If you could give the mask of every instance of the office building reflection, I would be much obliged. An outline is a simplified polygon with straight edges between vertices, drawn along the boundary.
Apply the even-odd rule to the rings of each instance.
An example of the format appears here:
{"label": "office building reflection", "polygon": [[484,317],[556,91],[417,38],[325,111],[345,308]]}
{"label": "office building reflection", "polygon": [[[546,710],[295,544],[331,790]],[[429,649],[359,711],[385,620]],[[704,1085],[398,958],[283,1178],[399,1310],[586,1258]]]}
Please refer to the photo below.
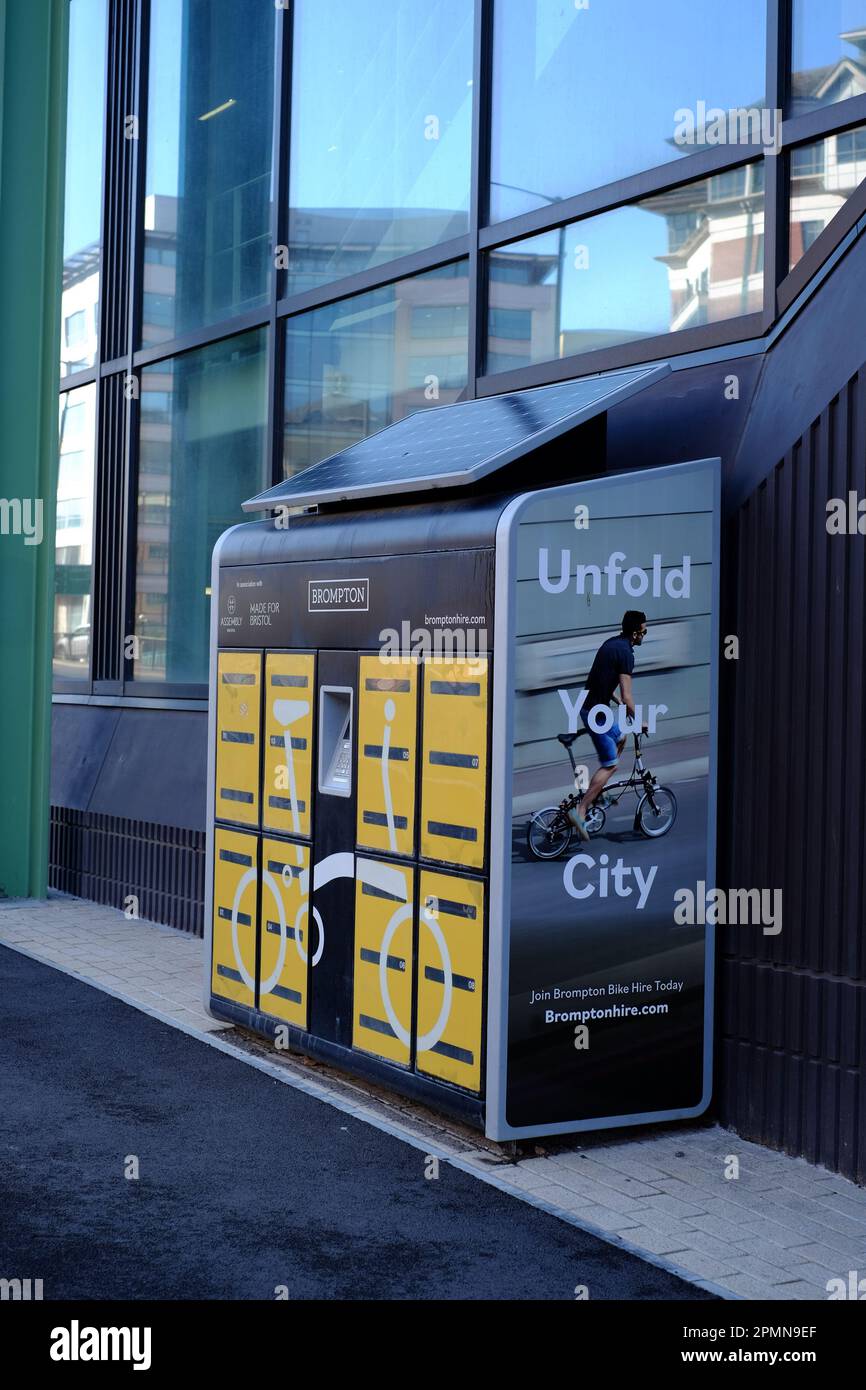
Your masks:
{"label": "office building reflection", "polygon": [[61,395],[59,417],[59,459],[55,545],[55,584],[53,650],[55,676],[70,679],[84,679],[88,677],[91,639],[91,616],[96,386],[90,384]]}
{"label": "office building reflection", "polygon": [[644,200],[499,249],[490,255],[487,370],[496,372],[716,322],[759,311],[762,307],[764,254],[764,165],[755,161],[693,184],[682,185]]}
{"label": "office building reflection", "polygon": [[790,229],[789,264],[792,269],[844,205],[866,175],[866,127],[861,126],[855,129],[831,135],[822,140],[792,149],[790,169]]}

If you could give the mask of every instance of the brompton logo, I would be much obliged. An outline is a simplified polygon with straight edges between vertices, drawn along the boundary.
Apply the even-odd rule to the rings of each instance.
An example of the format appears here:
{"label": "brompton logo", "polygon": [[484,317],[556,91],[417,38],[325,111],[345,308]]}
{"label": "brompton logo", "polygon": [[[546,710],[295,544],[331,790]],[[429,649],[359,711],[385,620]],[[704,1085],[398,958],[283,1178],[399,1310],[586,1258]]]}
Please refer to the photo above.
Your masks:
{"label": "brompton logo", "polygon": [[369,612],[369,578],[348,578],[339,580],[333,579],[312,580],[308,582],[308,613],[329,612]]}

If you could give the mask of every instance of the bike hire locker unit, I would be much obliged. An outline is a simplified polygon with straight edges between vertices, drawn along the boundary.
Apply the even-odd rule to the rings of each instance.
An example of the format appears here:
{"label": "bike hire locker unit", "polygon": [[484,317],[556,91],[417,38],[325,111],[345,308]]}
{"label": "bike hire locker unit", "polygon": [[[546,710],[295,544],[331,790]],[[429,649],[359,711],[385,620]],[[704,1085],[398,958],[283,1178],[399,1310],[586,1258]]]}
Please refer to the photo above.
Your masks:
{"label": "bike hire locker unit", "polygon": [[[700,1110],[709,1066],[707,927],[676,927],[659,908],[674,883],[712,882],[710,778],[717,470],[713,462],[604,478],[606,409],[664,375],[666,365],[421,411],[245,503],[268,517],[227,530],[214,551],[209,746],[206,1003],[211,1013],[481,1125],[492,1138],[589,1128]],[[649,661],[635,661],[635,691],[667,705],[694,787],[676,829],[658,843],[618,844],[619,824],[543,863],[526,850],[526,826],[533,810],[574,790],[561,742],[596,646],[619,628],[623,607],[647,611]],[[580,1048],[574,1032],[603,989],[635,984],[627,1002],[647,1012],[589,1020],[590,1046]]]}

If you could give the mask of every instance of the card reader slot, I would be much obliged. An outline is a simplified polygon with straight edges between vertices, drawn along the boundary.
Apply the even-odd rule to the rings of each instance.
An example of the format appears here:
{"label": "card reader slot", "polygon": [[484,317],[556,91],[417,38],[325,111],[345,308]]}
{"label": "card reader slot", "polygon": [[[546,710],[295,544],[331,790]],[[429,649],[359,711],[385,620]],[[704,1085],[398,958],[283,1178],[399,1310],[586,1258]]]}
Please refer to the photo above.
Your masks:
{"label": "card reader slot", "polygon": [[353,764],[352,736],[353,692],[351,687],[321,686],[319,694],[319,754],[318,787],[322,794],[349,797],[352,792]]}

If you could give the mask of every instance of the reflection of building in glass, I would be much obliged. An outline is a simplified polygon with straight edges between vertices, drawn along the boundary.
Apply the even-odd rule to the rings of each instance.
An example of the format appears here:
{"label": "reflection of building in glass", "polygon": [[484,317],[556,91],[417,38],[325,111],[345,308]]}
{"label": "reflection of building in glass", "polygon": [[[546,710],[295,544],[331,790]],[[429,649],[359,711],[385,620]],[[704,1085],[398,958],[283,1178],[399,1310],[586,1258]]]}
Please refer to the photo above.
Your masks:
{"label": "reflection of building in glass", "polygon": [[69,375],[92,365],[96,358],[98,332],[100,249],[97,241],[64,258],[61,306],[61,343],[60,376]]}
{"label": "reflection of building in glass", "polygon": [[289,293],[298,293],[414,252],[418,249],[466,234],[466,211],[437,209],[336,209],[292,209],[288,251]]}
{"label": "reflection of building in glass", "polygon": [[162,342],[262,304],[267,296],[272,264],[271,240],[274,6],[237,4],[234,0],[183,0],[153,0],[151,7],[151,44],[161,51],[162,61],[149,69],[150,108],[144,195],[144,266],[142,342]]}
{"label": "reflection of building in glass", "polygon": [[760,311],[763,303],[764,237],[764,183],[762,163],[753,163],[722,173],[697,185],[683,186],[642,202],[643,208],[666,218],[669,252],[657,259],[667,266],[671,299],[669,331],[676,331]]}
{"label": "reflection of building in glass", "polygon": [[265,355],[262,329],[246,333],[144,368],[141,375],[140,447],[138,460],[134,634],[138,642],[134,662],[135,679],[193,683],[206,664],[211,553],[220,534],[237,519],[234,488],[251,495],[267,481],[263,472],[266,402]]}
{"label": "reflection of building in glass", "polygon": [[170,362],[162,370],[156,366],[147,373],[147,389],[141,393],[140,436],[138,471],[138,504],[136,538],[136,593],[135,632],[138,642],[136,673],[142,678],[165,678],[166,608],[169,584],[169,538],[171,491],[171,415],[173,379]]}
{"label": "reflection of building in glass", "polygon": [[852,97],[860,95],[866,90],[866,27],[844,32],[839,35],[840,44],[849,44],[854,51],[851,55],[845,54],[834,63],[791,73],[791,115],[802,115],[809,111]]}
{"label": "reflection of building in glass", "polygon": [[177,218],[178,198],[161,195],[149,195],[145,200],[145,240],[143,258],[141,334],[143,347],[174,335],[177,264]]}
{"label": "reflection of building in glass", "polygon": [[548,355],[548,345],[555,339],[559,326],[559,288],[561,253],[536,251],[523,254],[516,250],[498,259],[496,270],[496,286],[488,317],[487,371],[492,372],[505,371]]}
{"label": "reflection of building in glass", "polygon": [[90,385],[60,396],[59,437],[59,459],[55,548],[54,659],[54,675],[77,677],[86,675],[90,652],[95,414],[96,386]]}
{"label": "reflection of building in glass", "polygon": [[[285,470],[293,473],[423,408],[451,403],[459,398],[466,385],[468,337],[468,274],[465,260],[289,319],[286,339]],[[369,248],[360,248],[359,255],[369,257]]]}
{"label": "reflection of building in glass", "polygon": [[790,170],[791,180],[790,205],[790,265],[792,269],[848,199],[866,175],[866,127],[859,127],[792,150]]}
{"label": "reflection of building in glass", "polygon": [[[145,200],[145,232],[142,317],[142,345],[160,342],[188,329],[189,321],[200,315],[205,323],[261,304],[266,278],[271,233],[257,231],[259,224],[270,227],[269,194],[271,178],[268,173],[240,186],[222,189],[206,200],[203,208],[189,206],[189,199],[151,193]],[[199,249],[195,233],[188,227],[198,219],[204,227],[204,243]],[[250,202],[257,208],[263,199],[265,205],[254,218],[247,210]],[[197,247],[194,256],[190,249],[191,243]]]}
{"label": "reflection of building in glass", "polygon": [[[601,349],[651,336],[700,326],[760,311],[763,300],[764,232],[764,165],[753,162],[700,181],[675,187],[630,207],[616,209],[507,246],[491,254],[487,371],[493,372]],[[611,246],[621,249],[619,257],[611,255]]]}

